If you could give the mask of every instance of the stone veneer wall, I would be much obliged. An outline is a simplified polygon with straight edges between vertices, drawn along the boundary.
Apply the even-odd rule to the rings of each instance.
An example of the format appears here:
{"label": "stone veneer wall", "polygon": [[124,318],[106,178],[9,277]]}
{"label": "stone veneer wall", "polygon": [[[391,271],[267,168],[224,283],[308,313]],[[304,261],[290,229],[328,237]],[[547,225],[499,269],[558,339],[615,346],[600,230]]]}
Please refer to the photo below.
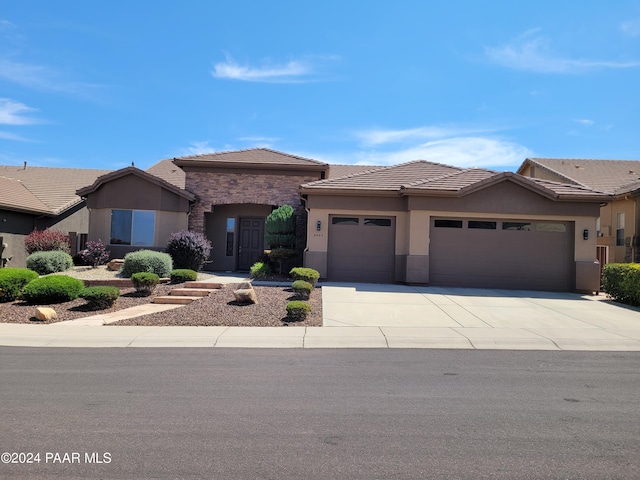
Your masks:
{"label": "stone veneer wall", "polygon": [[193,205],[189,219],[189,229],[204,234],[205,230],[204,222],[206,213],[211,211],[211,206],[226,204],[257,204],[279,206],[287,204],[293,207],[296,213],[298,249],[303,250],[306,245],[306,212],[301,205],[298,190],[301,184],[306,183],[320,179],[320,173],[304,173],[300,175],[266,174],[215,172],[192,171],[186,170],[186,189],[198,197],[197,202]]}

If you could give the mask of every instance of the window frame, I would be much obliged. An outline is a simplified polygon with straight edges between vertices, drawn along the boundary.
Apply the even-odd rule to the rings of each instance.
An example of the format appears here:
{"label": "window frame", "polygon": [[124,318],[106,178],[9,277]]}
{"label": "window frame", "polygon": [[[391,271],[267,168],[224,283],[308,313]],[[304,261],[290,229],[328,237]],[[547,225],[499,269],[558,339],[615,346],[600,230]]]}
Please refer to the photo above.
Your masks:
{"label": "window frame", "polygon": [[[157,212],[154,210],[130,209],[112,209],[111,212],[109,239],[109,245],[117,246],[138,247],[151,247],[155,246],[156,234],[156,224]],[[128,223],[130,224],[129,228],[128,237],[123,238],[126,240],[118,243],[113,243],[114,237],[114,212],[129,212],[130,214]],[[142,219],[140,214],[136,222],[136,213],[146,215],[148,214],[152,214],[152,231],[150,235],[151,244],[145,242],[150,239],[148,231],[141,236],[136,233],[136,223],[146,222],[150,219]],[[142,242],[136,240],[142,238]]]}

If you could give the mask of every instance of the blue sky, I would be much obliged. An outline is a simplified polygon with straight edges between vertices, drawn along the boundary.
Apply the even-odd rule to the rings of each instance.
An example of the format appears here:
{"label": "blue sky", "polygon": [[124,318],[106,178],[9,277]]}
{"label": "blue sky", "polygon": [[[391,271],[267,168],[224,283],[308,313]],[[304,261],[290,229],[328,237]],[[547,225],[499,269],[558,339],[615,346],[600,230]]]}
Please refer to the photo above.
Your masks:
{"label": "blue sky", "polygon": [[108,2],[7,0],[0,2],[0,164],[117,169],[132,164],[144,169],[164,158],[217,151],[264,147],[334,163],[389,164],[422,159],[457,165],[513,170],[528,156],[584,158],[640,159],[640,1],[512,1],[321,1],[112,1]]}

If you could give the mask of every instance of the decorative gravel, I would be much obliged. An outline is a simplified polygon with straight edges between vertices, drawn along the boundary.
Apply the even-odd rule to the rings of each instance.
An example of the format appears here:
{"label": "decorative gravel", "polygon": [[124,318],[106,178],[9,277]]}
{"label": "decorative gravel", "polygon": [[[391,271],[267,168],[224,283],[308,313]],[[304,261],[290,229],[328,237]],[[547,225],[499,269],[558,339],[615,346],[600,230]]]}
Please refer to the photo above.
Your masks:
{"label": "decorative gravel", "polygon": [[311,314],[303,321],[292,322],[286,316],[286,306],[289,300],[298,299],[289,287],[263,286],[254,286],[259,304],[238,304],[235,300],[233,291],[238,285],[228,284],[221,289],[205,297],[185,306],[163,312],[123,320],[109,325],[181,326],[322,326],[322,305],[321,288],[316,288],[309,299],[311,307]]}
{"label": "decorative gravel", "polygon": [[[191,304],[166,311],[120,321],[110,325],[203,326],[322,326],[322,288],[316,288],[310,297],[311,313],[304,321],[292,322],[286,317],[286,305],[289,301],[297,298],[289,287],[263,286],[254,286],[259,303],[254,305],[241,305],[235,302],[233,291],[238,286],[233,284],[225,284],[222,289],[215,291],[207,297],[196,300]],[[149,303],[156,296],[168,295],[171,290],[184,284],[159,284],[152,296],[144,297],[138,296],[134,288],[121,289],[121,295],[112,308],[105,310],[89,310],[85,300],[79,299],[69,302],[43,306],[52,308],[56,311],[58,319],[47,322],[35,320],[35,306],[20,300],[0,304],[0,323],[31,323],[44,324],[76,319],[123,309]],[[107,270],[103,267],[92,269],[85,267],[77,267],[72,270],[64,273],[84,280],[119,278],[118,274]],[[199,273],[199,280],[213,276]]]}

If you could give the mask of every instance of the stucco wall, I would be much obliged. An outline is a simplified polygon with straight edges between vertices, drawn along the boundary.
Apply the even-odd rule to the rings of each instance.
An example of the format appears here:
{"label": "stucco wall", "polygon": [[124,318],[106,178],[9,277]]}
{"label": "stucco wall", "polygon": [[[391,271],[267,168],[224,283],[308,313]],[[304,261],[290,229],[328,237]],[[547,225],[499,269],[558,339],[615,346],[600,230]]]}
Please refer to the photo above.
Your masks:
{"label": "stucco wall", "polygon": [[617,213],[621,212],[625,213],[625,243],[627,238],[636,235],[637,224],[638,226],[636,215],[638,214],[636,206],[637,199],[623,199],[614,201],[600,208],[600,221],[602,236],[598,240],[598,245],[605,245],[609,247],[609,263],[624,262],[628,262],[633,260],[633,252],[625,246],[616,246],[616,223]]}

